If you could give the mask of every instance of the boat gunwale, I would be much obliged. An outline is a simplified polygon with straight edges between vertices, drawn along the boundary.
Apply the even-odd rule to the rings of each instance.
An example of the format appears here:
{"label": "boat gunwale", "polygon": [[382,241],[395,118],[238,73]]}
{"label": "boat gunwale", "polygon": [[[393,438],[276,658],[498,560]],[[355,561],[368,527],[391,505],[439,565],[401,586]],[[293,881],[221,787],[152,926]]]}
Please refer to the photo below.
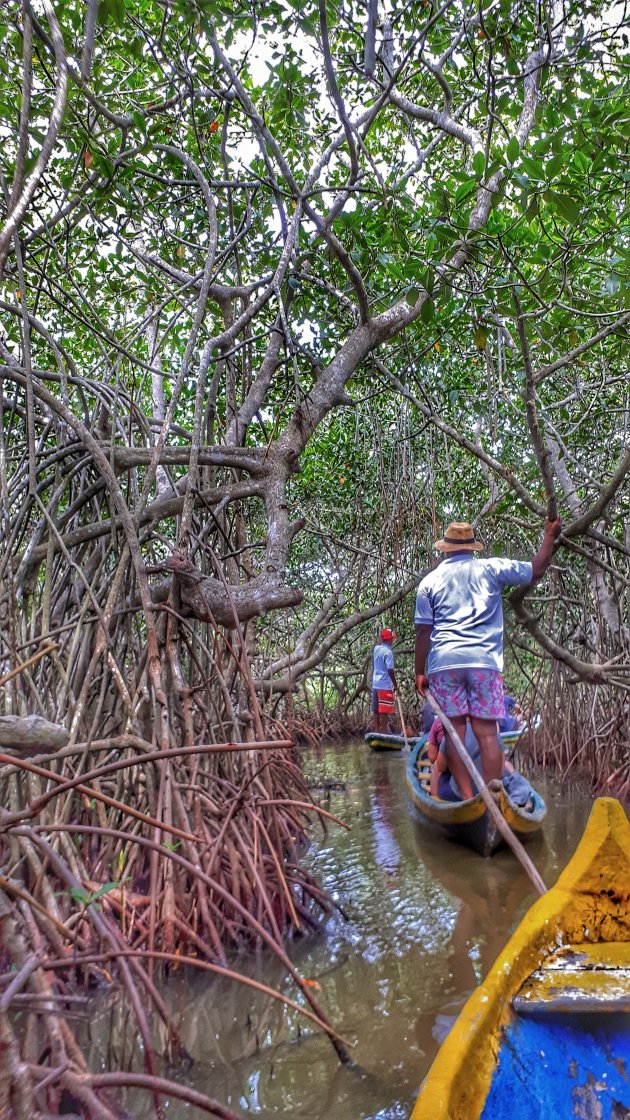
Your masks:
{"label": "boat gunwale", "polygon": [[[501,1030],[514,1018],[511,1001],[526,980],[559,944],[611,944],[620,940],[630,942],[630,823],[621,804],[613,798],[599,798],[595,803],[578,847],[554,886],[530,907],[482,983],[470,996],[440,1050],[422,1086],[410,1120],[480,1120],[497,1064]],[[616,868],[619,878],[615,886],[615,896],[611,899],[605,877]],[[600,914],[600,927],[593,930],[592,913]]]}

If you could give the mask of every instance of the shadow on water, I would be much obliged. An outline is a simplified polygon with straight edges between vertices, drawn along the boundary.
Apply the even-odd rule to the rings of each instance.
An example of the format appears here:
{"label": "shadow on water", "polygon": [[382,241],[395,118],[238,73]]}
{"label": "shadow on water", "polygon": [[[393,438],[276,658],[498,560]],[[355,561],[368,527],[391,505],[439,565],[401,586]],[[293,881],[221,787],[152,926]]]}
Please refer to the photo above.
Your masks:
{"label": "shadow on water", "polygon": [[[305,1019],[251,990],[196,974],[171,977],[164,994],[181,1024],[183,1041],[194,1062],[185,1080],[246,1115],[310,1120],[400,1120],[407,1117],[420,1084],[456,1014],[488,969],[533,898],[529,881],[509,852],[498,852],[490,861],[431,835],[420,822],[405,792],[405,754],[374,755],[362,742],[303,752],[307,780],[338,785],[323,797],[324,806],[353,826],[349,834],[333,825],[323,838],[318,834],[305,861],[347,913],[347,920],[334,913],[321,935],[293,945],[292,956],[301,973],[321,987],[317,995],[340,1034],[353,1041],[354,1068],[340,1067],[329,1043]],[[531,842],[528,849],[548,885],[552,884],[579,840],[592,800],[584,790],[562,790],[548,780],[536,782],[550,808],[544,834]],[[274,960],[264,953],[238,965],[257,979],[295,995]],[[102,1050],[103,1035],[117,1028],[113,1020],[95,1031],[95,1051]],[[169,1117],[177,1120],[191,1114],[175,1102],[169,1103]],[[147,1101],[137,1101],[132,1114],[140,1119]]]}

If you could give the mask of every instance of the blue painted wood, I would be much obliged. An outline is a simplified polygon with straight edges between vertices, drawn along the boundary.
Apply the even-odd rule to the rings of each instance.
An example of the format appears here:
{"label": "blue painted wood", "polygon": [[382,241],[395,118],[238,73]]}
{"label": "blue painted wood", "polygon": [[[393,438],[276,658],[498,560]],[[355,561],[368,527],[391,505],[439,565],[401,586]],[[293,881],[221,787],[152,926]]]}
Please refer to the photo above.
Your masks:
{"label": "blue painted wood", "polygon": [[516,1017],[504,1033],[498,1063],[480,1120],[597,1120],[619,1120],[630,1115],[630,1025],[627,1015],[602,1013],[585,1015],[558,1015],[539,1019]]}

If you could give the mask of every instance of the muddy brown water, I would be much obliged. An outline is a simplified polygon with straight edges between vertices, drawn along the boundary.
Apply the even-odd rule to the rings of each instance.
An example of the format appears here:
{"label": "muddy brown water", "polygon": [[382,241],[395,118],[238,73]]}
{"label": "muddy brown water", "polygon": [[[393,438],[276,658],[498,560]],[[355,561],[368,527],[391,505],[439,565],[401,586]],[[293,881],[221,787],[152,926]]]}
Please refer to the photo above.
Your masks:
{"label": "muddy brown water", "polygon": [[[345,786],[324,792],[313,786],[323,805],[353,827],[349,833],[332,824],[325,836],[318,829],[305,859],[310,870],[343,906],[348,916],[332,915],[322,933],[291,946],[290,954],[302,974],[320,986],[317,996],[339,1033],[352,1042],[353,1068],[341,1067],[330,1044],[305,1018],[242,986],[196,973],[172,976],[164,991],[193,1062],[186,1074],[180,1069],[168,1073],[230,1106],[237,1114],[262,1120],[402,1120],[408,1116],[419,1087],[451,1023],[474,988],[479,984],[534,897],[529,881],[509,851],[499,852],[490,861],[428,833],[408,799],[405,782],[406,753],[377,754],[357,742],[303,751],[306,776],[311,783],[341,782]],[[527,847],[547,884],[552,885],[580,838],[592,801],[586,791],[538,779],[535,783],[547,800],[548,814],[543,833]],[[110,1067],[122,1060],[122,1019],[114,1010],[96,1018],[92,1026],[92,1062]],[[296,998],[296,992],[269,954],[236,962],[243,972]],[[134,1095],[126,1101],[131,1115],[139,1120],[154,1115],[148,1099]],[[172,1120],[201,1115],[172,1100],[167,1115]]]}

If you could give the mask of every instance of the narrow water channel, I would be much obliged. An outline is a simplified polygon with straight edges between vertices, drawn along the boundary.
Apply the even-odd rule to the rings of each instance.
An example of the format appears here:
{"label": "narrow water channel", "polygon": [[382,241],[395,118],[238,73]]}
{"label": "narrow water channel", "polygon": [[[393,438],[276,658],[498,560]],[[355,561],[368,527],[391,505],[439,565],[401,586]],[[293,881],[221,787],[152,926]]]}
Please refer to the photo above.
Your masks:
{"label": "narrow water channel", "polygon": [[[318,830],[305,862],[343,908],[347,917],[334,913],[322,934],[293,946],[290,953],[303,975],[320,987],[316,995],[340,1034],[353,1043],[354,1068],[341,1067],[329,1042],[302,1017],[250,989],[197,974],[171,977],[165,994],[180,1023],[183,1041],[194,1061],[185,1080],[249,1118],[318,1120],[400,1120],[408,1116],[419,1086],[446,1032],[469,994],[483,978],[534,896],[528,880],[510,853],[501,851],[489,860],[433,836],[420,822],[405,792],[405,753],[373,754],[362,742],[304,751],[305,773],[326,808],[352,826],[350,833],[333,824],[325,836]],[[587,793],[536,780],[549,806],[543,835],[530,842],[528,850],[549,886],[577,845],[592,802]],[[264,954],[238,965],[260,981],[296,996],[273,959]],[[132,1115],[139,1119],[152,1114],[146,1099],[133,1101]],[[167,1113],[174,1120],[191,1116],[189,1110],[171,1101]],[[104,1023],[93,1033],[97,1050],[102,1047]],[[340,787],[320,793],[332,780]]]}

